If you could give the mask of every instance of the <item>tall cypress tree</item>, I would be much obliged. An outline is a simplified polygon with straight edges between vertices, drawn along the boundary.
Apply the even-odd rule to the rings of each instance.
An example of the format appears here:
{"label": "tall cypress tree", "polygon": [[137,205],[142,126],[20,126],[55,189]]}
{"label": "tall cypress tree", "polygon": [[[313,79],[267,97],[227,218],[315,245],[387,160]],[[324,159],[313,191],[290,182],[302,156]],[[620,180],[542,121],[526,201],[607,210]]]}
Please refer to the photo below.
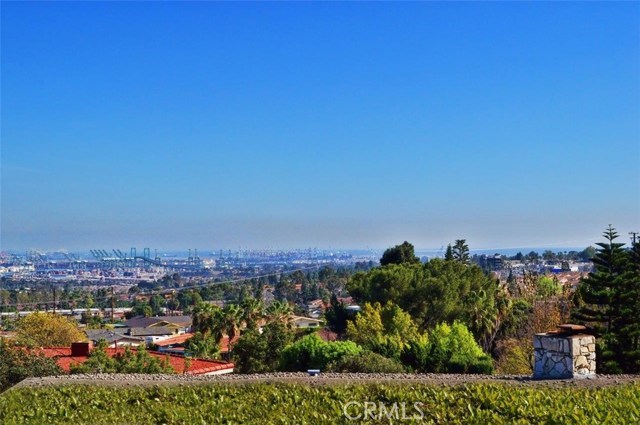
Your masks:
{"label": "tall cypress tree", "polygon": [[451,244],[450,243],[447,247],[447,248],[444,259],[448,261],[450,261],[454,260],[453,251]]}
{"label": "tall cypress tree", "polygon": [[597,243],[598,248],[595,255],[592,259],[594,266],[593,270],[581,283],[576,292],[576,307],[572,314],[572,319],[590,327],[598,338],[600,364],[602,369],[609,372],[621,372],[621,358],[619,334],[619,326],[624,308],[622,304],[622,297],[628,262],[628,254],[623,248],[624,244],[615,242],[619,235],[611,225],[604,233],[605,242]]}
{"label": "tall cypress tree", "polygon": [[455,260],[464,264],[469,264],[470,260],[469,252],[469,248],[464,239],[456,240],[454,245],[452,254]]}
{"label": "tall cypress tree", "polygon": [[628,257],[627,270],[624,276],[618,299],[620,304],[620,316],[615,325],[618,334],[617,343],[619,349],[623,360],[621,364],[623,370],[627,373],[640,373],[640,242],[635,242],[628,252]]}

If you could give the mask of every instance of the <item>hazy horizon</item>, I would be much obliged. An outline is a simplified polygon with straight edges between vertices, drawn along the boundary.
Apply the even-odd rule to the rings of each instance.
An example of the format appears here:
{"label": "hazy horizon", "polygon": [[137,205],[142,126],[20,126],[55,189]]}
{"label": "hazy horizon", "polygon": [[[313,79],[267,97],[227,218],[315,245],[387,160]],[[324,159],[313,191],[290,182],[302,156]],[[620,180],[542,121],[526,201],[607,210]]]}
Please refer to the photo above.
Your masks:
{"label": "hazy horizon", "polygon": [[2,91],[0,249],[81,249],[141,246],[163,249],[216,246],[261,248],[330,247],[389,247],[406,240],[418,247],[440,247],[463,237],[473,248],[594,245],[610,223],[628,243],[628,231],[640,231],[640,3],[484,3],[422,2],[413,3],[3,2],[1,18]]}

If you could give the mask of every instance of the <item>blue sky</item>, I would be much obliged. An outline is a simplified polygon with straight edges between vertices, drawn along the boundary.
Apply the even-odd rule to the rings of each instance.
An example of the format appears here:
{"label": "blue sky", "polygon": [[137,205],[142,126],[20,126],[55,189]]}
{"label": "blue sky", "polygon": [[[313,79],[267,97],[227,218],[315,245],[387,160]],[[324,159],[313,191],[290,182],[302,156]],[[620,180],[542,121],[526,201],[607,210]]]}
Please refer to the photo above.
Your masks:
{"label": "blue sky", "polygon": [[533,246],[583,246],[597,240],[610,222],[623,234],[640,227],[640,3],[190,3],[2,2],[2,158],[1,249],[40,249],[147,246],[162,249],[237,247],[384,247],[407,240],[422,248],[436,247],[464,237],[473,248]]}

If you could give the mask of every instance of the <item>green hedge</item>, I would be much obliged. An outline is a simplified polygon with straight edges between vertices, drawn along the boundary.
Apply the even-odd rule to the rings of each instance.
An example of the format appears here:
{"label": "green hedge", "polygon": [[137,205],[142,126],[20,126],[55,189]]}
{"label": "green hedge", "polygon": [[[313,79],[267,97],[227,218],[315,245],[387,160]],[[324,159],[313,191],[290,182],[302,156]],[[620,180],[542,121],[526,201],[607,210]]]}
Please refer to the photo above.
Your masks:
{"label": "green hedge", "polygon": [[581,424],[624,424],[640,422],[640,383],[600,388],[584,388],[506,385],[502,384],[473,384],[454,386],[439,386],[423,384],[355,384],[315,386],[277,383],[279,384],[228,384],[113,388],[109,387],[74,385],[44,388],[18,388],[7,391],[0,396],[0,424],[110,424],[119,423],[142,424],[202,424],[319,424],[390,423],[389,418],[377,416],[375,420],[351,421],[344,414],[344,406],[355,401],[347,410],[351,416],[363,415],[358,403],[370,402],[379,407],[381,402],[387,408],[403,402],[407,404],[407,415],[414,415],[413,403],[420,402],[424,416],[418,420],[394,420],[393,423],[502,424],[554,423]]}

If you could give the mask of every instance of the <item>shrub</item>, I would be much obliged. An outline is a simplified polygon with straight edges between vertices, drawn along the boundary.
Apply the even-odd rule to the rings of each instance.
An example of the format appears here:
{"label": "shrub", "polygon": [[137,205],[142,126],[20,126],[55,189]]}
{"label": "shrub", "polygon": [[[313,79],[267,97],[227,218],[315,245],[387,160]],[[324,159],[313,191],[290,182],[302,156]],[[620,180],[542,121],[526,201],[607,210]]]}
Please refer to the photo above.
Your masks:
{"label": "shrub", "polygon": [[328,363],[338,360],[344,356],[358,354],[362,351],[362,347],[351,341],[335,342],[326,342],[320,338],[317,334],[313,334],[304,337],[294,343],[287,346],[282,352],[280,359],[280,369],[290,371],[304,371],[310,368],[319,369],[324,369]]}
{"label": "shrub", "polygon": [[144,345],[140,345],[135,352],[126,347],[124,353],[111,357],[106,353],[107,343],[102,339],[90,354],[88,359],[85,363],[71,365],[71,373],[147,373],[151,374],[164,373],[173,373],[175,372],[169,363],[167,358],[161,360],[150,355],[147,351]]}
{"label": "shrub", "polygon": [[364,351],[355,355],[348,355],[344,356],[339,359],[328,364],[327,371],[338,372],[367,373],[400,373],[404,372],[403,366],[397,361],[385,357],[379,354],[369,351]]}
{"label": "shrub", "polygon": [[56,375],[64,373],[56,363],[54,359],[48,358],[36,351],[13,345],[3,341],[0,337],[0,390],[4,390],[29,377],[35,377]]}
{"label": "shrub", "polygon": [[416,371],[424,370],[424,366],[429,360],[429,348],[427,335],[420,335],[419,337],[408,341],[401,355],[401,362],[406,366]]}
{"label": "shrub", "polygon": [[483,373],[488,374],[492,373],[493,369],[492,361],[482,350],[473,337],[471,333],[464,324],[456,321],[450,327],[446,322],[436,326],[429,336],[428,349],[427,347],[428,356],[425,363],[419,369],[423,371],[431,372],[452,373]]}
{"label": "shrub", "polygon": [[497,342],[495,351],[497,355],[496,368],[497,372],[501,374],[523,374],[521,375],[531,374],[533,370],[532,365],[533,347],[530,339],[526,338],[508,338]]}

